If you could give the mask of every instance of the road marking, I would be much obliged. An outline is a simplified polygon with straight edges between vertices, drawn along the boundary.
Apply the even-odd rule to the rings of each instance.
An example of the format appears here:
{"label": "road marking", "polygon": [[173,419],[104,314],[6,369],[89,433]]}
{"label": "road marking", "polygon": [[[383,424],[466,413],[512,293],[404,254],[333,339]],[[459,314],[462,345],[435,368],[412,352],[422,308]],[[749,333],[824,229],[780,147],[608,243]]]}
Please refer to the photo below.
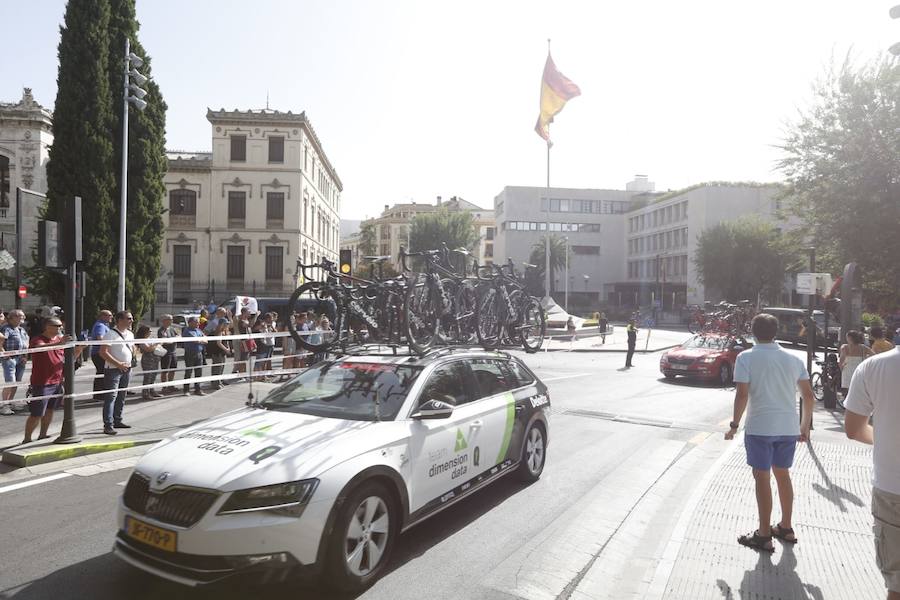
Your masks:
{"label": "road marking", "polygon": [[700,432],[691,438],[687,443],[694,445],[699,445],[708,437],[713,434],[708,432]]}
{"label": "road marking", "polygon": [[577,374],[563,376],[550,378],[544,378],[540,380],[546,382],[556,381],[565,379],[581,377],[585,376],[592,375],[592,373],[581,373]]}
{"label": "road marking", "polygon": [[3,487],[0,487],[0,494],[13,491],[24,488],[71,476],[69,473],[59,473],[57,474],[32,480],[24,482]]}
{"label": "road marking", "polygon": [[128,480],[123,480],[125,481],[117,482],[116,485],[119,486],[124,486],[127,484]]}

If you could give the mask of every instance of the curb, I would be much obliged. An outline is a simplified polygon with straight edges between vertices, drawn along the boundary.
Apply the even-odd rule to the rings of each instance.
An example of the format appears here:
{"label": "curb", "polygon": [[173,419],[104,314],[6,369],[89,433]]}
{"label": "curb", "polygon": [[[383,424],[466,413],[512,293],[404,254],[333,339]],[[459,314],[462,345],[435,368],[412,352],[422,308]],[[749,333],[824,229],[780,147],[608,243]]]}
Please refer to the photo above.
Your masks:
{"label": "curb", "polygon": [[674,568],[690,522],[694,515],[694,511],[705,495],[714,477],[718,475],[724,465],[739,448],[743,448],[743,441],[744,433],[742,429],[736,443],[728,448],[717,458],[700,480],[684,506],[669,540],[666,546],[650,581],[644,598],[648,600],[663,600],[666,594],[668,582]]}
{"label": "curb", "polygon": [[87,455],[119,450],[144,445],[155,444],[164,438],[148,439],[123,440],[104,442],[86,442],[69,445],[30,447],[18,449],[10,449],[3,452],[0,462],[17,467],[27,467],[74,458]]}

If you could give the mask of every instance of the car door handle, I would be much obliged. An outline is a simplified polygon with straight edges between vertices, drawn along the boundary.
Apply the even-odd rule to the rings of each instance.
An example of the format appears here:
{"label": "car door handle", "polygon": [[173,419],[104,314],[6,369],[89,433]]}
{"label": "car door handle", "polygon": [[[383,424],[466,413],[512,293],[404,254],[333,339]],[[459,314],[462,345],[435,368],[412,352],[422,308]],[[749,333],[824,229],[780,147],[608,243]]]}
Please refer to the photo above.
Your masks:
{"label": "car door handle", "polygon": [[475,420],[477,421],[473,421],[470,425],[470,428],[474,429],[477,428],[481,428],[483,425],[483,421],[479,420]]}

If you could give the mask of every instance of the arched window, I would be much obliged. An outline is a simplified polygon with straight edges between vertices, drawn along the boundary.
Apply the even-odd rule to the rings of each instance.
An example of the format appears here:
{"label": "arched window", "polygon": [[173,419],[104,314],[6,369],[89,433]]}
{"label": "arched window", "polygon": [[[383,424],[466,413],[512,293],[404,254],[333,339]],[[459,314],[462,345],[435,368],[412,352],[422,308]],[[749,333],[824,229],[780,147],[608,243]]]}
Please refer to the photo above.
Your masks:
{"label": "arched window", "polygon": [[175,189],[170,191],[169,196],[170,226],[177,227],[192,227],[196,226],[196,201],[197,195],[195,191],[187,189]]}
{"label": "arched window", "polygon": [[10,175],[9,158],[4,156],[0,156],[0,218],[6,218],[8,209],[10,208]]}

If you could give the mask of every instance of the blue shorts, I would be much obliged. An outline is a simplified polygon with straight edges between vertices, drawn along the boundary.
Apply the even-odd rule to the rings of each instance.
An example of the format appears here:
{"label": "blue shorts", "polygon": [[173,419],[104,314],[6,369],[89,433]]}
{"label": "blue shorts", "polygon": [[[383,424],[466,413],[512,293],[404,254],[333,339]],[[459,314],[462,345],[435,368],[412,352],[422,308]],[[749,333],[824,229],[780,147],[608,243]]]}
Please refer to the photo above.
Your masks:
{"label": "blue shorts", "polygon": [[21,381],[26,367],[26,361],[17,357],[17,358],[2,359],[4,378],[5,382]]}
{"label": "blue shorts", "polygon": [[747,464],[755,469],[767,471],[773,467],[785,469],[790,468],[793,462],[796,446],[799,436],[767,436],[746,434],[744,439],[747,458]]}
{"label": "blue shorts", "polygon": [[49,398],[28,401],[28,408],[32,417],[43,417],[47,410],[53,411],[61,408],[64,391],[62,384],[53,384],[45,386],[32,386],[31,391],[33,397],[50,396]]}

